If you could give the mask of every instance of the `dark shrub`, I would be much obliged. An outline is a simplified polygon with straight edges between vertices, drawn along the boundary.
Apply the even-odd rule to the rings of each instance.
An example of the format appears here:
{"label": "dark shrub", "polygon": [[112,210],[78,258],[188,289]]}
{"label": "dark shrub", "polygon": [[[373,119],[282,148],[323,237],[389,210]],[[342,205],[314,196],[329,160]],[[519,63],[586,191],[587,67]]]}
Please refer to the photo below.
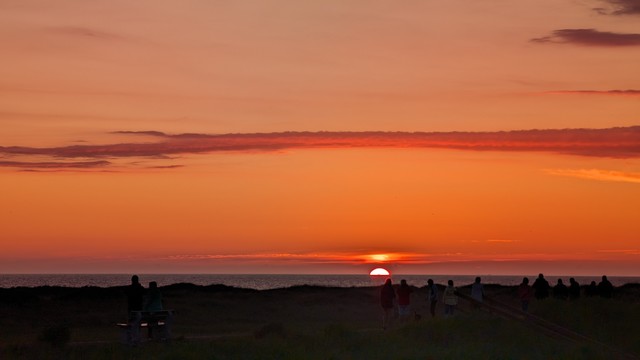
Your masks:
{"label": "dark shrub", "polygon": [[265,325],[259,329],[254,332],[254,336],[256,339],[260,339],[264,338],[268,336],[275,336],[283,338],[287,335],[286,334],[284,327],[281,323],[270,323]]}
{"label": "dark shrub", "polygon": [[53,347],[60,348],[65,347],[69,343],[70,337],[70,328],[65,325],[55,325],[46,328],[39,334],[38,340],[49,344]]}

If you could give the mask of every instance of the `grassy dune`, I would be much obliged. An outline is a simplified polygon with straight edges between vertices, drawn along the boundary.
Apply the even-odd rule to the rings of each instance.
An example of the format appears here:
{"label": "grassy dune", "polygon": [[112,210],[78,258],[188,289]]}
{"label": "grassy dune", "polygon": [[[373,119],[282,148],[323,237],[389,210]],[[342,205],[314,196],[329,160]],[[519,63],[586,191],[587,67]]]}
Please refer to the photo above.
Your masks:
{"label": "grassy dune", "polygon": [[[0,289],[0,359],[442,359],[612,359],[624,357],[613,349],[640,356],[640,285],[628,285],[618,290],[614,299],[586,298],[571,302],[552,299],[531,303],[530,312],[578,332],[602,343],[576,342],[549,336],[524,323],[499,317],[485,311],[471,312],[465,302],[461,301],[457,314],[450,318],[442,317],[442,307],[434,320],[427,315],[424,288],[415,289],[412,300],[415,309],[422,314],[422,320],[398,323],[382,332],[377,288],[327,288],[306,286],[264,291],[245,290],[221,286],[200,286],[178,284],[162,288],[165,307],[178,311],[173,329],[174,337],[170,343],[145,343],[134,349],[119,343],[119,331],[114,324],[125,319],[126,303],[122,288],[28,288]],[[518,307],[513,287],[487,286],[487,291],[491,297]]]}

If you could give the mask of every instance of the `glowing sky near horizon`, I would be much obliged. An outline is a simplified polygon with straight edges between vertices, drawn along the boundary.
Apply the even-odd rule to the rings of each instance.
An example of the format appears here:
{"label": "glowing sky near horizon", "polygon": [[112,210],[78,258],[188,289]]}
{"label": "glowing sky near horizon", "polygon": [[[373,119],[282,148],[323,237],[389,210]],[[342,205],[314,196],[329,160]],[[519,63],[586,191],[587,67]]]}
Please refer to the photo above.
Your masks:
{"label": "glowing sky near horizon", "polygon": [[640,71],[640,13],[637,0],[417,1],[395,2],[362,0],[294,1],[158,1],[0,0],[0,245],[0,273],[80,272],[89,273],[366,273],[380,265],[396,274],[582,274],[640,275]]}

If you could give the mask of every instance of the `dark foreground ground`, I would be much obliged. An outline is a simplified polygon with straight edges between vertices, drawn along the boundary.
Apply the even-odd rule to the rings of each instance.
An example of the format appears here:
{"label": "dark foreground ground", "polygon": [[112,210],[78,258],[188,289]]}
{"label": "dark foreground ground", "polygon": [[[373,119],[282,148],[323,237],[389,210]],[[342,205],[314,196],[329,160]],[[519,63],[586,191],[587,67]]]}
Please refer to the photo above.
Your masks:
{"label": "dark foreground ground", "polygon": [[[305,286],[265,291],[245,290],[218,285],[204,286],[177,284],[161,288],[165,308],[177,310],[171,342],[146,342],[134,348],[121,344],[119,330],[115,324],[126,320],[126,301],[123,288],[71,288],[49,287],[0,289],[0,359],[450,359],[640,359],[640,284],[631,284],[618,288],[613,299],[584,298],[574,301],[555,300],[532,301],[530,313],[585,337],[578,340],[543,331],[528,322],[502,316],[487,310],[471,311],[468,303],[461,298],[455,317],[445,318],[440,304],[436,318],[428,316],[424,288],[414,288],[412,307],[422,317],[402,323],[398,320],[390,329],[382,330],[377,288],[329,288]],[[514,287],[488,285],[485,289],[489,298],[519,308]],[[469,288],[460,288],[461,293],[469,293]]]}

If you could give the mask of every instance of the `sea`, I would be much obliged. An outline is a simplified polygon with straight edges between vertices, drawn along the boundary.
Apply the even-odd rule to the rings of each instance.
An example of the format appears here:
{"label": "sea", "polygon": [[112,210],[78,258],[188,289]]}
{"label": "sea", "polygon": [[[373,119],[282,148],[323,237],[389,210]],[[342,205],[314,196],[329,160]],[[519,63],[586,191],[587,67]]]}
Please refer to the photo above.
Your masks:
{"label": "sea", "polygon": [[[205,286],[219,284],[233,287],[260,290],[266,290],[306,285],[311,286],[336,287],[368,287],[380,285],[388,277],[383,277],[364,275],[296,275],[289,274],[138,274],[141,283],[145,285],[152,281],[156,281],[160,286],[182,283],[188,283]],[[131,274],[2,274],[0,278],[0,288],[54,286],[79,288],[87,286],[104,287],[124,286],[130,283]],[[428,279],[433,279],[436,284],[446,284],[448,280],[453,280],[456,286],[464,286],[472,283],[477,275],[400,275],[394,274],[390,277],[394,283],[404,279],[411,285],[419,287],[425,286]],[[495,284],[507,286],[513,286],[521,283],[524,275],[480,275],[484,284]],[[608,278],[615,287],[630,283],[640,283],[640,277],[631,277],[609,276]],[[587,285],[592,281],[600,282],[601,276],[573,276],[581,285]],[[558,278],[562,278],[565,284],[569,284],[569,276],[557,276],[551,275],[545,277],[553,287]],[[536,275],[526,275],[532,282],[538,276]]]}

